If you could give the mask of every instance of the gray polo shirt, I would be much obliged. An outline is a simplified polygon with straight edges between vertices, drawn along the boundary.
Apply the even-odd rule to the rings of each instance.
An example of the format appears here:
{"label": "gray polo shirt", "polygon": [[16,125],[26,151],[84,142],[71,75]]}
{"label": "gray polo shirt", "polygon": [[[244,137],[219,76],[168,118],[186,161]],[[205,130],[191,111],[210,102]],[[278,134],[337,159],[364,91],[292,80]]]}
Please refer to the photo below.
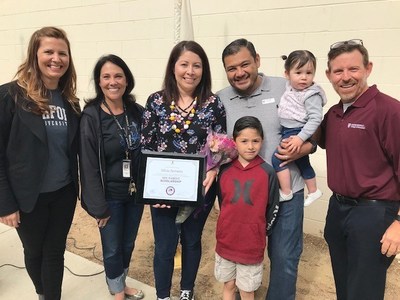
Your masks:
{"label": "gray polo shirt", "polygon": [[[230,86],[216,93],[224,104],[227,116],[227,131],[229,135],[232,135],[234,125],[237,119],[244,116],[253,116],[258,118],[262,124],[264,132],[264,142],[260,154],[270,165],[271,163],[271,157],[279,144],[281,137],[281,128],[278,113],[278,105],[286,87],[286,79],[279,77],[268,77],[261,73],[258,75],[262,76],[262,82],[259,88],[253,92],[250,96],[240,96],[235,89]],[[304,182],[300,175],[299,171],[295,164],[291,163],[289,167],[291,174],[292,183],[291,184],[293,192],[296,192],[304,188]]]}

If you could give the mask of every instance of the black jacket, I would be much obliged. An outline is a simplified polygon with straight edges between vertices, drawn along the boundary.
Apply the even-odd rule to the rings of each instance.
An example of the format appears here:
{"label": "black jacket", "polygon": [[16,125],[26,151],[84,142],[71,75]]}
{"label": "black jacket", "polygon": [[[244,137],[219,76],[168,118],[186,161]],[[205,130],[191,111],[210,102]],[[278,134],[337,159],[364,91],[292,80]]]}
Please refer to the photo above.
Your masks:
{"label": "black jacket", "polygon": [[[24,212],[31,212],[36,204],[40,191],[47,166],[48,160],[48,149],[45,125],[41,115],[38,115],[21,108],[20,102],[24,100],[15,96],[19,88],[15,82],[11,82],[0,86],[0,216],[5,216],[20,210]],[[64,98],[68,124],[68,137],[71,175],[77,191],[78,191],[78,165],[77,156],[78,150],[79,118],[78,114],[74,112],[70,104]]]}
{"label": "black jacket", "polygon": [[[105,189],[106,167],[103,139],[103,133],[101,128],[100,111],[100,103],[93,103],[86,106],[82,113],[80,125],[80,168],[81,190],[81,206],[92,216],[98,218],[105,218],[110,216],[105,194]],[[143,111],[143,107],[136,103],[126,103],[128,116],[133,116],[135,121],[137,121],[140,129],[141,120]],[[136,179],[139,165],[139,156],[140,150],[135,150],[131,161],[134,180]]]}

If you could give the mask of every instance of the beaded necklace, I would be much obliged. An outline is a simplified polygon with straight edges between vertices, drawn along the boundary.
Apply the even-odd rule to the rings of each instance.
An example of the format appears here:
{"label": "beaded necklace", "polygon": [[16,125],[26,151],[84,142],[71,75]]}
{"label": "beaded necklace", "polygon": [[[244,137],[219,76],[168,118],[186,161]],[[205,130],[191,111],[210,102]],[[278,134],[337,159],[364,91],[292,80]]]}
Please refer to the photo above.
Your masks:
{"label": "beaded necklace", "polygon": [[197,102],[197,97],[196,97],[189,106],[184,109],[183,109],[178,106],[182,111],[186,113],[188,108],[193,105],[192,109],[191,109],[186,117],[183,117],[179,112],[175,105],[176,105],[174,100],[172,100],[170,106],[171,112],[169,118],[171,122],[171,130],[173,130],[176,134],[183,133],[188,129],[190,124],[191,124],[196,112]]}

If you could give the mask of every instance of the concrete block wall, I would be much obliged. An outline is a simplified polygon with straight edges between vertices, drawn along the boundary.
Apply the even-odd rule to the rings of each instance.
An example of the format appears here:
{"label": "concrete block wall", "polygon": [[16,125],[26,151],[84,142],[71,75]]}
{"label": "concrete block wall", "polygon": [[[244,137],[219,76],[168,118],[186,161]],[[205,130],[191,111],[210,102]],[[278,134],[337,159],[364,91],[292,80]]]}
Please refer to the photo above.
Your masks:
{"label": "concrete block wall", "polygon": [[[213,88],[216,92],[227,84],[221,61],[221,52],[228,43],[237,38],[244,37],[253,41],[261,57],[261,71],[269,75],[283,75],[283,62],[279,57],[296,49],[308,49],[316,55],[318,62],[316,80],[325,90],[329,99],[325,110],[339,100],[325,77],[326,55],[332,43],[353,38],[361,38],[368,49],[374,67],[368,83],[377,83],[380,89],[400,100],[400,41],[398,37],[400,33],[400,0],[283,0],[279,1],[267,0],[191,0],[191,5],[195,40],[205,48],[210,60],[213,78]],[[60,1],[40,0],[36,1],[18,0],[18,6],[13,0],[1,0],[0,8],[0,84],[10,81],[26,54],[26,47],[32,33],[40,27],[51,25],[61,27],[67,31],[71,42],[73,57],[78,75],[78,92],[81,99],[87,98],[93,95],[92,69],[99,56],[108,53],[118,54],[128,63],[136,79],[135,93],[139,102],[144,104],[149,94],[160,89],[167,59],[174,42],[174,0],[76,0]],[[326,166],[324,150],[319,150],[311,157],[318,176],[318,183],[325,193],[322,199],[305,210],[305,231],[321,237],[330,192],[326,183]]]}

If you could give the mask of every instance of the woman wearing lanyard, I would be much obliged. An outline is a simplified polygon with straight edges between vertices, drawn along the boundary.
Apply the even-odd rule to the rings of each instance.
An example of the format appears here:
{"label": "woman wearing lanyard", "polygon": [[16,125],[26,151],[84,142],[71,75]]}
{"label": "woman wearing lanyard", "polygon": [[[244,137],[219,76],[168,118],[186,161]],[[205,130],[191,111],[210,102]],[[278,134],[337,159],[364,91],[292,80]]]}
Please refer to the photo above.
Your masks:
{"label": "woman wearing lanyard", "polygon": [[142,291],[126,286],[125,281],[127,275],[133,249],[143,211],[143,205],[134,205],[135,182],[140,151],[139,147],[140,139],[140,125],[143,108],[135,102],[135,98],[130,94],[134,86],[134,78],[126,63],[116,55],[108,55],[100,58],[96,64],[93,73],[96,95],[93,99],[88,100],[82,113],[81,124],[81,140],[80,159],[82,194],[82,205],[97,221],[101,236],[106,280],[110,293],[115,296],[115,300],[124,299],[141,299],[145,296]]}

